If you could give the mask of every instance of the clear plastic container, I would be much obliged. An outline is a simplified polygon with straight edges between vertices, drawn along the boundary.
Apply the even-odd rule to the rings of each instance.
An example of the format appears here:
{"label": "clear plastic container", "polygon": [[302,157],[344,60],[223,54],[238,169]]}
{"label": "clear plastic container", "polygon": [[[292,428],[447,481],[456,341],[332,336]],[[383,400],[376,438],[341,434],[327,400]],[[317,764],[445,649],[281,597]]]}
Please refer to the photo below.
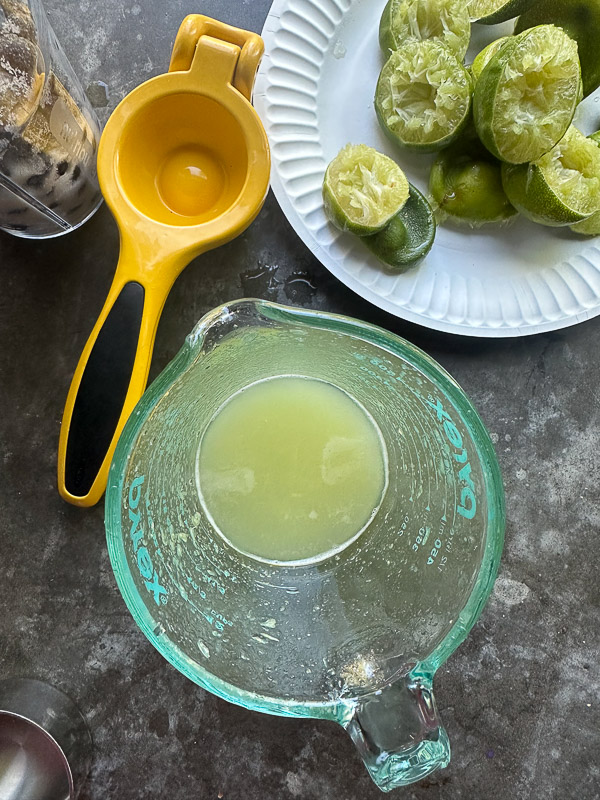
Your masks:
{"label": "clear plastic container", "polygon": [[0,0],[0,229],[26,238],[41,238],[57,236],[77,228],[96,211],[102,200],[96,173],[96,156],[101,126],[48,21],[40,0]]}

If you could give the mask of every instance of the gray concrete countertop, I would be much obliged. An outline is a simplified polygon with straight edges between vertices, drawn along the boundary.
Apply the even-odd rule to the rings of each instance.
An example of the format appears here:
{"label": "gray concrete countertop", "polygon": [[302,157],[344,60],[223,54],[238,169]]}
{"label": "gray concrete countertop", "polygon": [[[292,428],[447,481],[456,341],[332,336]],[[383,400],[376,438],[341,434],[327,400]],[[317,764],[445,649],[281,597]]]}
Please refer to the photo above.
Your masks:
{"label": "gray concrete countertop", "polygon": [[[299,241],[271,195],[256,222],[237,240],[192,262],[177,281],[162,313],[151,375],[156,376],[178,350],[186,334],[206,311],[226,300],[249,295],[352,315],[384,326],[417,344],[440,362],[468,392],[492,435],[504,475],[507,505],[506,547],[494,595],[468,639],[440,670],[435,681],[438,706],[452,743],[453,757],[450,767],[392,796],[415,800],[592,800],[600,797],[599,471],[600,423],[598,402],[600,318],[549,335],[494,341],[441,335],[390,316],[361,300],[331,276]],[[224,800],[376,800],[379,796],[346,734],[332,723],[269,717],[233,706],[197,688],[165,661],[138,630],[116,587],[105,547],[102,504],[86,511],[64,504],[56,490],[56,450],[63,405],[75,365],[105,297],[117,259],[119,234],[109,212],[104,206],[84,228],[64,238],[39,243],[0,236],[0,677],[28,676],[46,680],[72,694],[89,721],[95,741],[94,767],[82,793],[83,800],[181,799]],[[138,83],[165,70],[177,27],[187,13],[197,11],[260,32],[270,0],[205,0],[200,6],[176,0],[47,1],[49,16],[84,86],[102,80],[109,88],[108,106],[98,109],[103,122],[119,100]]]}

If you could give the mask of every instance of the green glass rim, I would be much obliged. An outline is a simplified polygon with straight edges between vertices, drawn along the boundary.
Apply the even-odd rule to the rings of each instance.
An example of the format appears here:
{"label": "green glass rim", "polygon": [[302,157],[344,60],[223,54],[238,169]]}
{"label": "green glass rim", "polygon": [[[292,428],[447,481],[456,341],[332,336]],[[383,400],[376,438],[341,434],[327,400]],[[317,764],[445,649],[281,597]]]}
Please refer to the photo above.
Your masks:
{"label": "green glass rim", "polygon": [[204,315],[187,337],[179,352],[144,393],[129,418],[119,439],[110,469],[105,501],[105,521],[108,552],[118,587],[135,622],[152,644],[174,667],[199,686],[224,699],[249,709],[282,716],[339,719],[351,698],[308,701],[271,697],[246,691],[219,678],[190,658],[162,632],[160,622],[152,617],[135,584],[128,567],[121,528],[123,485],[129,454],[141,428],[163,395],[189,367],[201,350],[206,333],[215,323],[246,310],[274,322],[308,325],[346,334],[369,342],[408,361],[442,390],[454,407],[471,435],[480,461],[484,478],[488,510],[486,543],[477,578],[467,601],[449,632],[426,659],[414,667],[411,674],[430,678],[464,640],[477,620],[492,590],[498,569],[504,541],[505,513],[503,484],[495,452],[488,433],[479,416],[457,382],[433,359],[413,344],[382,328],[360,320],[327,312],[285,306],[262,300],[246,298],[221,305]]}

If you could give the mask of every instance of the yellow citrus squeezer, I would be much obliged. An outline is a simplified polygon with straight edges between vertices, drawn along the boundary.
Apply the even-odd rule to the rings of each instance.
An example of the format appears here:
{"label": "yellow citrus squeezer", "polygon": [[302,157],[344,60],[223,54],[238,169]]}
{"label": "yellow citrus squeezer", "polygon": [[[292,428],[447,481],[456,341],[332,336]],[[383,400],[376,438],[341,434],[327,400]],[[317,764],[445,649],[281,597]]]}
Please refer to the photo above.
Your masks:
{"label": "yellow citrus squeezer", "polygon": [[58,458],[58,486],[62,498],[81,507],[95,504],[104,492],[112,455],[122,428],[146,386],[159,317],[170,289],[182,269],[195,257],[236,237],[253,221],[262,206],[268,189],[270,166],[269,147],[265,131],[251,103],[251,90],[264,47],[261,37],[197,14],[185,18],[176,37],[168,72],[142,84],[125,97],[109,119],[100,142],[98,157],[99,185],[119,227],[121,248],[114,279],[104,306],[83,351],[68,394],[60,434]]}

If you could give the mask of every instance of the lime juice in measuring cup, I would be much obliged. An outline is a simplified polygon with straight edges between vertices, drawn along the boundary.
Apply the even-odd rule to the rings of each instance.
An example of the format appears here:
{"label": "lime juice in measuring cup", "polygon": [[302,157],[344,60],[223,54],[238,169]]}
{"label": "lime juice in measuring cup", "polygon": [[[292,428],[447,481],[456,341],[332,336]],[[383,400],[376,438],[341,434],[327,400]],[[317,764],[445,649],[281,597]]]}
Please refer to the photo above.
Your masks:
{"label": "lime juice in measuring cup", "polygon": [[203,435],[197,452],[196,484],[206,517],[227,541],[243,553],[263,561],[285,564],[299,564],[320,561],[338,552],[359,536],[378,510],[387,483],[385,443],[374,421],[361,405],[340,389],[323,380],[291,375],[282,375],[261,380],[242,388],[219,409]]}
{"label": "lime juice in measuring cup", "polygon": [[146,392],[123,431],[110,472],[106,499],[108,548],[119,587],[139,627],[171,663],[203,688],[242,706],[268,713],[329,719],[340,723],[351,735],[375,783],[385,791],[418,780],[450,760],[449,740],[438,716],[432,689],[433,674],[467,635],[491,591],[502,549],[504,512],[501,478],[490,440],[472,405],[452,378],[427,355],[400,338],[358,320],[245,299],[217,308],[200,321],[173,362]]}

